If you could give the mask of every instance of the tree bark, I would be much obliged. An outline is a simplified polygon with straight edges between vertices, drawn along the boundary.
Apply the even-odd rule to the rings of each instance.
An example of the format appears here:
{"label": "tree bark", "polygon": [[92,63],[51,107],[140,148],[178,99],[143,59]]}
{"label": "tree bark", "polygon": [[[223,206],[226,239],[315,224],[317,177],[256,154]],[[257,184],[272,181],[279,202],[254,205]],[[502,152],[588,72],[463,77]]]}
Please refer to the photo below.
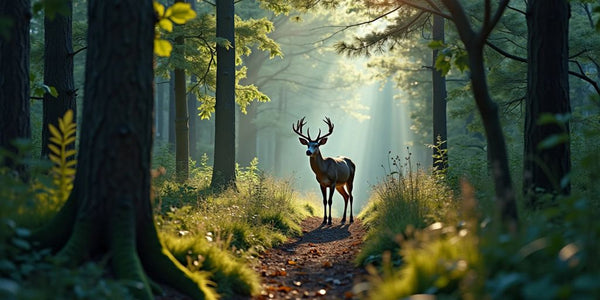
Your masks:
{"label": "tree bark", "polygon": [[[182,68],[175,68],[174,72],[175,94],[175,119],[176,141],[175,145],[176,161],[176,178],[179,183],[186,181],[189,177],[189,127],[188,123],[189,119],[188,112],[188,107],[186,95],[186,79],[185,70]],[[175,40],[175,49],[174,54],[181,57],[185,56],[184,49],[185,40],[183,36],[178,36]],[[176,3],[186,1],[180,0],[175,0]]]}
{"label": "tree bark", "polygon": [[89,0],[88,5],[89,19],[84,102],[77,170],[72,194],[55,219],[47,226],[35,232],[32,238],[45,246],[58,247],[57,259],[73,264],[79,263],[91,256],[105,252],[110,257],[114,273],[117,278],[139,283],[132,291],[137,299],[153,299],[148,276],[170,285],[195,299],[203,299],[208,296],[203,287],[192,279],[192,274],[180,264],[162,247],[155,228],[150,201],[151,180],[150,175],[153,117],[153,46],[155,16],[151,0]]}
{"label": "tree bark", "polygon": [[[12,23],[6,36],[0,35],[0,148],[6,149],[15,154],[19,150],[11,144],[15,139],[22,138],[29,139],[31,135],[30,120],[30,106],[29,63],[30,41],[29,33],[31,14],[29,0],[18,0],[14,1],[0,1],[0,16],[10,19]],[[17,170],[24,179],[25,177],[25,166],[16,164],[12,159],[6,158],[0,162],[0,166],[4,165]]]}
{"label": "tree bark", "polygon": [[571,110],[570,106],[568,72],[568,25],[570,13],[569,2],[565,0],[532,0],[528,2],[527,13],[528,37],[528,86],[526,100],[524,144],[524,159],[523,190],[527,206],[533,208],[542,205],[536,195],[544,193],[570,194],[570,183],[567,177],[571,169],[570,144],[568,140],[549,147],[540,148],[540,143],[546,139],[555,136],[570,136],[568,119],[563,123],[538,124],[538,120],[543,114],[560,115],[570,114]]}
{"label": "tree bark", "polygon": [[[72,28],[72,1],[66,1],[69,8],[69,15],[63,15],[57,12],[52,19],[46,15],[44,20],[45,38],[44,67],[44,81],[45,85],[56,88],[59,97],[54,97],[48,93],[44,93],[43,108],[42,139],[41,156],[46,157],[50,152],[48,147],[50,135],[48,127],[51,123],[58,129],[58,119],[63,117],[68,110],[72,110],[75,121],[77,116],[76,99],[76,94],[74,86],[73,69]],[[75,143],[69,144],[69,149],[74,149]]]}
{"label": "tree bark", "polygon": [[211,185],[211,189],[220,190],[235,184],[235,74],[235,52],[234,29],[234,0],[216,1],[216,37],[227,39],[230,43],[229,47],[225,47],[221,44],[217,44],[217,72],[216,93],[215,116],[215,137],[214,164]]}
{"label": "tree bark", "polygon": [[[198,101],[196,96],[194,93],[190,92],[187,97],[188,101],[189,125],[189,148],[190,156],[197,164],[201,158],[200,150],[198,146],[199,140],[199,127],[200,119],[198,115]],[[197,79],[195,75],[190,75],[190,86],[197,84]]]}
{"label": "tree bark", "polygon": [[[447,147],[447,128],[446,105],[446,99],[447,95],[446,90],[446,81],[444,76],[442,76],[440,71],[435,68],[435,64],[438,54],[438,50],[433,50],[432,61],[433,66],[432,71],[433,99],[433,145],[437,147],[433,147],[433,166],[434,170],[443,171],[447,170],[447,164],[448,160],[446,151]],[[432,34],[433,40],[444,42],[444,17],[433,15],[433,23]]]}
{"label": "tree bark", "polygon": [[170,72],[169,90],[168,109],[168,142],[171,148],[170,149],[174,148],[176,141],[176,129],[175,122],[176,118],[175,99],[175,77],[174,72]]}

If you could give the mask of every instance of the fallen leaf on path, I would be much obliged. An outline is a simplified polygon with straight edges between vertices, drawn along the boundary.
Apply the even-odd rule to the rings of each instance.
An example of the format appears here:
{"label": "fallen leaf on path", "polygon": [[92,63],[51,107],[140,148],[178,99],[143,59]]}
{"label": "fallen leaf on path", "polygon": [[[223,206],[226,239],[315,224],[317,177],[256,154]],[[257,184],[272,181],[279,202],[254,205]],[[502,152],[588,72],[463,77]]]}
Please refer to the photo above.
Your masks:
{"label": "fallen leaf on path", "polygon": [[351,292],[349,291],[345,293],[344,296],[345,299],[352,299],[354,296],[355,295]]}
{"label": "fallen leaf on path", "polygon": [[297,264],[296,261],[290,260],[288,260],[287,263],[289,265],[296,265]]}
{"label": "fallen leaf on path", "polygon": [[283,269],[279,270],[277,270],[270,273],[269,274],[268,276],[273,277],[282,276],[286,276],[287,274],[287,272]]}
{"label": "fallen leaf on path", "polygon": [[288,286],[281,286],[277,288],[277,291],[282,292],[288,293],[293,290],[293,288]]}
{"label": "fallen leaf on path", "polygon": [[325,261],[322,265],[323,268],[332,268],[333,265],[332,264],[330,261]]}

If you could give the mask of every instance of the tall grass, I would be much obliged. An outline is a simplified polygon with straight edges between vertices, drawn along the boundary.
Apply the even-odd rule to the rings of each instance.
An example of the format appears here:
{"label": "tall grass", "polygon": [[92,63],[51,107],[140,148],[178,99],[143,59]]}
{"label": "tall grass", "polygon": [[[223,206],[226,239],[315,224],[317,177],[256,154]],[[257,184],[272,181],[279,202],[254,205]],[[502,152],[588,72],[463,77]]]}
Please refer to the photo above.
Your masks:
{"label": "tall grass", "polygon": [[206,165],[206,160],[202,160],[199,166],[191,169],[192,177],[186,183],[177,184],[168,176],[160,177],[164,170],[155,172],[159,177],[155,178],[155,191],[154,212],[160,234],[165,245],[183,264],[194,270],[209,272],[209,279],[216,283],[217,292],[227,299],[252,295],[259,290],[259,277],[247,264],[255,258],[257,253],[284,242],[288,237],[301,234],[300,222],[314,211],[312,205],[300,200],[290,181],[275,180],[259,171],[257,160],[245,168],[237,167],[237,186],[216,194],[208,189],[211,167]]}
{"label": "tall grass", "polygon": [[428,175],[418,167],[412,166],[410,154],[406,157],[402,158],[398,156],[390,158],[390,173],[385,180],[376,186],[367,206],[359,215],[368,229],[365,245],[356,260],[361,264],[376,263],[381,260],[381,256],[386,250],[394,253],[393,258],[397,259],[397,251],[400,246],[398,238],[408,227],[417,228],[423,228],[434,222],[442,220],[455,205],[451,190],[444,184],[439,176]]}

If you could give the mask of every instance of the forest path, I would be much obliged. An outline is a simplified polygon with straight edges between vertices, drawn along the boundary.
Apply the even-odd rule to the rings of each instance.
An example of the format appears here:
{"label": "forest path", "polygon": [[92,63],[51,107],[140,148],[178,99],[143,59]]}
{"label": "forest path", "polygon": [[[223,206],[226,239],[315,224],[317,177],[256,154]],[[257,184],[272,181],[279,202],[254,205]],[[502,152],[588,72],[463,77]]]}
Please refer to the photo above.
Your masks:
{"label": "forest path", "polygon": [[271,249],[261,255],[260,261],[255,267],[256,271],[262,276],[262,291],[255,299],[351,299],[355,296],[352,291],[354,285],[364,279],[366,272],[364,268],[356,267],[353,262],[362,245],[365,229],[357,218],[353,224],[340,225],[341,219],[337,218],[333,219],[333,225],[322,225],[322,217],[311,217],[302,222],[303,236],[294,238],[277,248]]}

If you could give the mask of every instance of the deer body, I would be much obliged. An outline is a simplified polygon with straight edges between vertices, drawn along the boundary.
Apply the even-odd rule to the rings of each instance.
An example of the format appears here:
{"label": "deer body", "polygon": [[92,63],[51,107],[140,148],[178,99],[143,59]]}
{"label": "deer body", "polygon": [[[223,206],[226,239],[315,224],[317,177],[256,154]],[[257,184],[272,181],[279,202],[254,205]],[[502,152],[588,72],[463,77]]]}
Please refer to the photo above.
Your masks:
{"label": "deer body", "polygon": [[[324,212],[324,217],[323,224],[332,224],[331,211],[332,199],[335,189],[344,197],[344,212],[342,220],[343,225],[346,220],[346,214],[348,203],[350,201],[350,223],[353,223],[353,217],[352,208],[353,198],[352,193],[355,170],[355,165],[349,158],[343,157],[335,157],[337,158],[328,157],[324,158],[321,153],[319,147],[325,144],[328,136],[333,132],[333,125],[327,117],[325,122],[329,127],[329,133],[322,137],[320,135],[320,130],[318,137],[314,140],[310,138],[310,133],[306,136],[302,134],[302,127],[305,123],[303,117],[292,130],[301,136],[300,142],[308,147],[306,154],[310,157],[309,160],[312,171],[316,174],[316,179],[319,183],[323,198]],[[329,207],[329,215],[327,215],[327,204]],[[326,192],[329,187],[329,193]]]}

